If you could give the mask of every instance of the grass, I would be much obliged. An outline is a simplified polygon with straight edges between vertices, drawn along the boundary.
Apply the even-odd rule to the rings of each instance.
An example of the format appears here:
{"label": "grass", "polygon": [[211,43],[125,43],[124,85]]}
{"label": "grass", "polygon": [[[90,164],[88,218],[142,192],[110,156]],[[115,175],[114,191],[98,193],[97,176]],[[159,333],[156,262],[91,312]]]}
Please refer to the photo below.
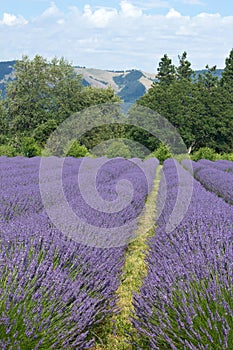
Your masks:
{"label": "grass", "polygon": [[[133,308],[133,292],[139,292],[143,279],[147,273],[147,266],[145,260],[148,248],[147,242],[149,237],[154,236],[155,226],[155,217],[156,213],[155,204],[159,186],[161,165],[157,169],[153,188],[147,198],[146,205],[146,209],[143,215],[139,217],[138,228],[136,232],[136,237],[128,246],[126,252],[126,258],[122,273],[122,277],[120,285],[117,291],[119,313],[99,326],[94,335],[96,336],[97,342],[93,350],[130,350],[133,348],[132,341],[137,336],[130,320],[132,316]],[[102,341],[98,341],[101,337]]]}

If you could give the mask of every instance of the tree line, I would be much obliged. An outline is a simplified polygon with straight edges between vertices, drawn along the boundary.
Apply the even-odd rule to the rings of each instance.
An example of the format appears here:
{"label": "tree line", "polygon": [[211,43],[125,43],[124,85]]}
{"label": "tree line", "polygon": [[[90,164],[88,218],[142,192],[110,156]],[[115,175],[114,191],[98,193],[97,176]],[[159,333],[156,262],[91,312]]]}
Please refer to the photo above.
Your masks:
{"label": "tree line", "polygon": [[[120,103],[120,99],[111,87],[104,89],[82,86],[82,77],[76,74],[73,67],[63,58],[59,59],[55,58],[49,62],[41,56],[37,55],[32,61],[26,55],[16,62],[14,68],[14,79],[7,83],[6,96],[0,100],[0,155],[13,156],[19,154],[27,156],[39,155],[51,133],[65,120],[73,114],[92,106],[108,103]],[[136,106],[143,106],[155,111],[164,117],[177,129],[190,153],[196,152],[204,147],[219,153],[229,153],[233,151],[233,48],[225,61],[225,67],[220,78],[216,75],[216,66],[211,67],[207,65],[203,74],[195,74],[185,52],[178,57],[179,63],[176,67],[166,53],[162,56],[157,69],[156,80],[145,94],[136,101]],[[168,148],[146,130],[121,124],[109,125],[105,124],[90,131],[74,142],[68,154],[74,156],[87,156],[88,151],[103,141],[114,138],[119,138],[136,141],[144,146],[151,152],[161,151],[169,154]],[[119,155],[130,157],[132,146],[124,140],[111,145],[109,152],[110,156]],[[137,156],[144,156],[139,146]]]}
{"label": "tree line", "polygon": [[138,104],[147,107],[158,112],[170,121],[178,130],[190,152],[195,151],[203,147],[208,147],[219,153],[233,152],[233,48],[225,61],[225,66],[220,80],[216,73],[216,66],[210,67],[206,64],[206,69],[203,74],[196,75],[192,69],[191,64],[187,58],[187,53],[185,52],[180,56],[178,56],[179,64],[176,68],[171,59],[166,54],[162,57],[157,69],[157,80],[144,96],[137,101]]}

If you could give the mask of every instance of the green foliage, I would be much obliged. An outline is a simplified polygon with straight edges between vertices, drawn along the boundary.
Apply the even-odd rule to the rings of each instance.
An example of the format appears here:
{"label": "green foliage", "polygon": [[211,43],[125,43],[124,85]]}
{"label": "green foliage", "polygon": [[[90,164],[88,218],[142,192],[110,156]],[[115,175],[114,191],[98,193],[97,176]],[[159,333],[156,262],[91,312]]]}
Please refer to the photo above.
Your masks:
{"label": "green foliage", "polygon": [[222,74],[221,84],[224,85],[230,86],[232,89],[233,73],[233,48],[230,52],[229,57],[226,58],[225,63],[225,67]]}
{"label": "green foliage", "polygon": [[38,54],[31,62],[27,56],[23,56],[22,60],[16,61],[14,68],[15,79],[7,84],[6,98],[4,103],[5,107],[5,115],[7,116],[10,127],[11,133],[20,132],[26,130],[30,131],[42,123],[50,119],[54,119],[58,123],[62,121],[79,108],[77,99],[78,93],[81,89],[81,77],[75,74],[72,66],[63,59],[54,58],[49,62]]}
{"label": "green foliage", "polygon": [[219,159],[233,161],[233,153],[224,153],[219,156],[221,158]]}
{"label": "green foliage", "polygon": [[[17,141],[21,154],[28,156],[32,156],[40,154],[40,148],[44,147],[49,137],[60,124],[69,117],[82,110],[94,105],[119,102],[120,98],[116,96],[112,88],[101,89],[93,87],[83,87],[81,77],[76,74],[72,66],[64,58],[58,59],[56,57],[49,61],[38,55],[31,61],[27,56],[23,56],[21,60],[17,61],[14,66],[14,71],[15,79],[7,83],[6,97],[3,103],[0,99],[0,133],[5,134],[9,134],[12,139],[16,137],[22,141],[20,145]],[[30,136],[34,137],[30,141],[22,138]],[[81,149],[78,152],[85,153]],[[93,135],[89,135],[90,140]],[[73,153],[78,154],[76,150]]]}
{"label": "green foliage", "polygon": [[211,67],[210,68],[207,64],[206,67],[206,69],[203,74],[199,74],[198,77],[198,82],[208,90],[212,90],[214,88],[218,86],[219,79],[217,74],[216,71],[216,65]]}
{"label": "green foliage", "polygon": [[221,158],[220,157],[219,154],[214,151],[213,149],[206,147],[202,147],[197,151],[192,154],[191,157],[192,160],[197,161],[200,159],[206,159],[214,161]]}
{"label": "green foliage", "polygon": [[20,139],[20,152],[23,156],[28,157],[40,156],[41,155],[41,151],[40,147],[36,144],[35,139],[32,137],[24,137]]}
{"label": "green foliage", "polygon": [[[3,100],[0,96],[0,133],[2,134],[6,134],[7,132],[7,123],[6,118],[4,114],[4,104]],[[1,91],[0,89],[0,94],[1,96]]]}
{"label": "green foliage", "polygon": [[126,128],[127,127],[123,124],[105,124],[104,120],[103,119],[103,123],[101,126],[93,128],[85,133],[80,137],[80,142],[83,144],[90,150],[98,145],[102,142],[108,140],[118,138],[124,138],[126,134],[125,132]]}
{"label": "green foliage", "polygon": [[[146,148],[152,152],[152,151],[158,147],[160,142],[154,135],[150,134],[150,132],[142,128],[135,126],[126,126],[125,131],[125,137],[138,143],[145,146]],[[130,117],[129,115],[129,119],[130,121]]]}
{"label": "green foliage", "polygon": [[[142,144],[133,140],[125,138],[122,138],[120,144],[124,143],[124,145],[129,149],[126,153],[127,158],[129,158],[128,154],[130,154],[130,158],[138,158],[145,159],[151,152]],[[105,156],[108,151],[109,148],[115,140],[111,139],[104,141],[92,148],[89,152],[88,156],[98,157]]]}
{"label": "green foliage", "polygon": [[169,85],[175,80],[176,76],[176,72],[175,67],[172,63],[172,62],[171,58],[170,60],[167,54],[165,54],[161,59],[160,63],[159,61],[159,66],[157,70],[157,79],[158,79],[160,84]]}
{"label": "green foliage", "polygon": [[201,75],[197,79],[193,79],[193,72],[191,68],[191,64],[187,59],[187,54],[185,51],[179,58],[179,66],[175,68],[176,76],[174,72],[172,64],[167,55],[165,55],[159,64],[158,73],[158,82],[153,84],[146,94],[136,102],[137,104],[154,110],[165,118],[176,128],[183,140],[187,148],[195,151],[203,147],[212,148],[217,153],[230,153],[233,149],[233,49],[226,61],[226,66],[223,72],[222,80],[219,80],[216,71],[216,66],[210,67],[206,66],[207,70]]}
{"label": "green foliage", "polygon": [[172,153],[171,153],[169,148],[168,146],[163,144],[162,142],[157,149],[152,153],[152,156],[158,159],[160,161],[161,165],[166,159],[171,158],[172,158]]}
{"label": "green foliage", "polygon": [[187,79],[191,81],[192,77],[194,73],[194,72],[191,68],[191,64],[187,59],[187,52],[184,51],[181,57],[179,54],[178,59],[179,57],[179,63],[180,63],[176,70],[177,72],[177,76],[178,80],[185,79]]}
{"label": "green foliage", "polygon": [[66,156],[68,156],[78,158],[87,156],[88,152],[87,148],[85,146],[81,145],[80,144],[76,139],[72,144],[71,146],[66,154]]}
{"label": "green foliage", "polygon": [[34,129],[33,134],[33,136],[37,143],[42,147],[43,147],[51,133],[57,128],[57,124],[55,120],[51,119],[44,123],[39,125],[38,127]]}
{"label": "green foliage", "polygon": [[[228,341],[228,345],[227,349],[232,349],[233,343],[233,320],[229,312],[227,316],[224,304],[225,301],[230,302],[232,309],[232,290],[222,286],[222,284],[219,280],[219,276],[213,271],[209,278],[198,281],[191,281],[186,283],[185,286],[174,285],[170,303],[162,306],[158,304],[154,306],[151,318],[147,323],[158,324],[162,328],[161,333],[157,339],[157,344],[160,349],[184,349],[184,340],[194,348],[198,349],[200,344],[206,349],[213,349],[220,350],[223,348],[224,332],[224,324],[221,319],[226,319],[229,326]],[[208,291],[214,288],[217,290],[215,297],[209,296]],[[166,315],[162,320],[161,325],[161,307]],[[189,318],[187,318],[188,311],[189,309]],[[198,333],[199,339],[196,337]],[[205,297],[208,293],[208,298]],[[212,317],[209,316],[211,312]]]}
{"label": "green foliage", "polygon": [[91,106],[98,105],[106,103],[113,103],[120,102],[120,98],[116,95],[115,95],[114,91],[111,87],[105,88],[107,89],[102,89],[95,87],[91,86],[87,86],[82,89],[77,97],[78,103],[79,110],[90,107]]}
{"label": "green foliage", "polygon": [[9,139],[8,139],[7,135],[3,134],[0,134],[0,145],[4,145],[8,144]]}
{"label": "green foliage", "polygon": [[[207,147],[213,149],[216,153],[227,154],[233,152],[233,48],[226,61],[221,80],[217,75],[216,65],[210,68],[207,64],[205,72],[196,79],[193,79],[193,71],[185,51],[178,58],[180,64],[176,68],[167,54],[162,57],[158,69],[157,80],[143,97],[138,100],[137,104],[149,108],[166,118],[177,130],[185,143],[186,147],[196,151],[200,148]],[[120,100],[112,88],[101,89],[89,86],[83,88],[81,77],[76,74],[72,66],[66,60],[54,58],[50,62],[38,55],[31,61],[24,55],[21,60],[16,62],[14,67],[16,79],[7,83],[6,100],[0,100],[0,134],[13,138],[16,134],[20,138],[32,135],[37,145],[43,149],[48,138],[61,122],[75,113],[94,105],[119,102]],[[148,132],[141,128],[124,125],[113,126],[103,122],[102,125],[88,131],[80,138],[80,142],[89,149],[106,140],[116,138],[127,138],[137,141],[152,151],[158,147],[160,141],[170,144],[167,140],[155,137]],[[138,80],[142,73],[135,70],[123,75],[116,77],[124,90],[124,85],[135,81],[135,76]],[[140,90],[140,84],[133,87]],[[171,139],[172,135],[167,136]]]}
{"label": "green foliage", "polygon": [[[202,121],[198,119],[198,115],[202,112],[200,103],[198,99],[198,91],[195,85],[191,82],[185,79],[179,81],[175,81],[167,87],[162,84],[158,84],[153,87],[137,102],[138,104],[149,108],[155,111],[165,118],[177,129],[185,144],[188,148],[195,140],[196,143],[204,138],[203,135],[203,124],[205,124],[205,115],[203,111]],[[194,139],[196,134],[198,139],[199,140]],[[194,126],[196,123],[196,129]],[[194,133],[194,127],[195,129],[195,135]]]}
{"label": "green foliage", "polygon": [[127,159],[128,158],[131,156],[130,151],[126,144],[121,140],[116,140],[112,142],[111,143],[110,145],[106,151],[106,156],[109,158],[122,157]]}
{"label": "green foliage", "polygon": [[2,144],[1,146],[0,144],[0,156],[5,156],[12,157],[16,156],[17,153],[15,148],[14,147],[10,145],[6,145]]}

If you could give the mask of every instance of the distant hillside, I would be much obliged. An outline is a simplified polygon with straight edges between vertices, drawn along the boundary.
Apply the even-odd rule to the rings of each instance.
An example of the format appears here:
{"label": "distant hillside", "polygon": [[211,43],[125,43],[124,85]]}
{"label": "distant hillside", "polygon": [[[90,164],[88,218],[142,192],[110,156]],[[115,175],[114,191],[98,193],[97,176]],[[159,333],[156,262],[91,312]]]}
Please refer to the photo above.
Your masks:
{"label": "distant hillside", "polygon": [[[92,68],[78,67],[74,67],[75,73],[82,75],[83,79],[83,86],[94,86],[104,88],[111,86],[124,102],[135,102],[139,98],[144,95],[146,91],[150,88],[152,84],[155,80],[155,73],[148,73],[135,69],[123,71],[116,71],[104,70]],[[6,84],[9,80],[13,79],[13,67],[16,61],[9,61],[5,62],[0,62],[0,90],[2,90],[2,94],[4,98],[5,92]],[[219,78],[222,73],[222,69],[217,69],[216,74]],[[201,70],[194,72],[197,74],[203,74],[206,70]]]}
{"label": "distant hillside", "polygon": [[155,78],[154,74],[144,72],[139,70],[115,71],[103,70],[91,68],[83,68],[75,67],[76,74],[81,74],[83,78],[83,85],[90,85],[102,88],[106,88],[108,86],[112,86],[116,93],[120,96],[123,101],[128,102],[134,102],[146,92],[153,82]]}
{"label": "distant hillside", "polygon": [[[138,70],[116,71],[112,71],[89,68],[73,67],[77,74],[81,74],[83,78],[83,86],[93,86],[105,88],[111,85],[115,92],[119,95],[123,101],[128,102],[134,102],[140,97],[144,94],[154,81],[154,74],[143,72]],[[0,62],[0,89],[4,98],[5,95],[6,83],[13,78],[13,67],[16,61],[10,61],[6,62]]]}
{"label": "distant hillside", "polygon": [[[223,69],[216,69],[215,74],[213,74],[219,78],[221,78]],[[199,74],[203,75],[206,70],[205,69],[203,70],[196,70],[195,73],[198,77]]]}
{"label": "distant hillside", "polygon": [[4,97],[5,93],[5,90],[7,81],[12,79],[13,77],[13,67],[16,62],[17,61],[6,61],[4,62],[0,62],[0,90],[1,90]]}

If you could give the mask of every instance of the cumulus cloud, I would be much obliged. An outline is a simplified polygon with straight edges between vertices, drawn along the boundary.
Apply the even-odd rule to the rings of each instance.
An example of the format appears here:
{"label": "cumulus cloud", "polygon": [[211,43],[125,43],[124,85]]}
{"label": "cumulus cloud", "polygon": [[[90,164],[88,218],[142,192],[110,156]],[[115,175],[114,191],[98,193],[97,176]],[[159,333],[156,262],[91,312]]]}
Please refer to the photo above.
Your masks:
{"label": "cumulus cloud", "polygon": [[180,13],[173,8],[172,7],[166,15],[166,18],[170,19],[171,18],[180,18],[182,17],[181,13]]}
{"label": "cumulus cloud", "polygon": [[3,17],[1,21],[0,19],[0,24],[2,25],[11,26],[20,25],[24,25],[28,23],[28,22],[23,16],[19,15],[17,16],[13,14],[7,13],[3,13]]}
{"label": "cumulus cloud", "polygon": [[[166,13],[147,14],[144,8],[148,8],[153,1],[149,0],[142,3],[142,0],[137,1],[121,0],[119,8],[97,7],[86,5],[82,8],[78,6],[69,7],[61,13],[55,2],[51,3],[47,10],[35,19],[27,22],[23,17],[8,14],[3,16],[1,23],[0,40],[1,60],[8,60],[18,58],[27,53],[31,58],[37,53],[49,59],[55,56],[59,57],[63,56],[74,64],[83,66],[107,69],[125,69],[138,68],[145,71],[156,72],[158,62],[165,52],[177,63],[177,56],[184,51],[188,51],[188,57],[192,63],[194,69],[204,68],[206,64],[222,67],[232,47],[233,16],[226,16],[202,12],[194,16],[185,16],[174,8],[167,8]],[[155,3],[163,2],[165,4],[164,0],[154,0]],[[14,24],[21,24],[20,29],[15,27]]]}
{"label": "cumulus cloud", "polygon": [[110,9],[102,7],[95,10],[92,10],[91,6],[89,5],[85,5],[84,8],[84,12],[83,16],[91,23],[95,25],[97,27],[102,28],[106,27],[113,18],[116,17],[117,13],[117,10],[115,9]]}
{"label": "cumulus cloud", "polygon": [[131,3],[126,0],[124,0],[120,2],[121,10],[121,14],[125,17],[135,17],[133,18],[141,17],[143,12],[141,11],[143,10],[135,6]]}
{"label": "cumulus cloud", "polygon": [[50,6],[42,13],[41,17],[46,18],[55,17],[59,17],[63,14],[62,13],[56,5],[55,2],[51,2]]}

